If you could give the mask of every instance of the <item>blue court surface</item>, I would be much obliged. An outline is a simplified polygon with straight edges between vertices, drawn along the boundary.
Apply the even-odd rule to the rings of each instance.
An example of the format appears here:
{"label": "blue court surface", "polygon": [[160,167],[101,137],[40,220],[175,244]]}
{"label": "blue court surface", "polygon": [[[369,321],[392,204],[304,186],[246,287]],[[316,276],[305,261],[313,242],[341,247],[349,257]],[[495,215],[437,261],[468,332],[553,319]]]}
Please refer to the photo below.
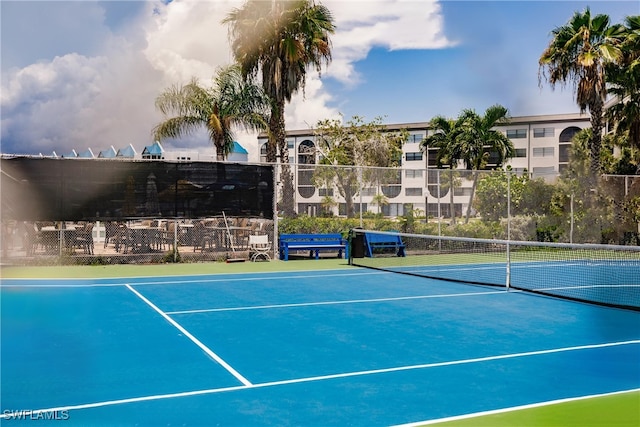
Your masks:
{"label": "blue court surface", "polygon": [[558,400],[640,389],[640,312],[602,307],[523,293],[347,267],[341,270],[173,277],[65,280],[1,280],[1,425],[43,425],[42,419],[61,420],[54,425],[197,426],[386,426],[419,422]]}

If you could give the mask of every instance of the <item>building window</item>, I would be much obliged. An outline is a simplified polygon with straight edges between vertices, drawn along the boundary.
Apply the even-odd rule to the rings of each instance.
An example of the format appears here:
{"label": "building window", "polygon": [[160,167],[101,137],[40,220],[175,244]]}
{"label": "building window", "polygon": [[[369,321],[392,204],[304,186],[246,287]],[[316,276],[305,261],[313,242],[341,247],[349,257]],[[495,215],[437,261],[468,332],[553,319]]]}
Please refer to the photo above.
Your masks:
{"label": "building window", "polygon": [[422,134],[410,134],[406,142],[409,143],[421,143],[424,138],[424,135]]}
{"label": "building window", "polygon": [[549,166],[551,167],[537,167],[533,168],[533,176],[534,178],[538,177],[551,175],[555,175],[556,173],[553,166]]}
{"label": "building window", "polygon": [[500,159],[500,156],[498,152],[494,150],[486,150],[486,151],[489,155],[485,169],[494,169],[490,166],[497,165]]}
{"label": "building window", "polygon": [[322,197],[332,197],[334,194],[333,189],[329,188],[320,188],[318,189],[319,193],[319,196]]}
{"label": "building window", "polygon": [[571,146],[571,144],[559,144],[559,162],[569,162],[570,158]]}
{"label": "building window", "polygon": [[553,137],[555,133],[555,129],[553,128],[533,128],[534,138],[547,137]]}
{"label": "building window", "polygon": [[533,148],[533,157],[553,157],[555,153],[555,151],[554,147],[535,147],[537,148]]}
{"label": "building window", "polygon": [[309,140],[305,140],[299,144],[298,149],[298,164],[315,164],[315,146],[313,142]]}
{"label": "building window", "polygon": [[310,216],[314,217],[323,212],[323,210],[321,204],[313,203],[299,203],[298,206],[298,213],[300,214],[304,213]]}
{"label": "building window", "polygon": [[423,176],[423,170],[419,169],[417,170],[413,169],[409,169],[405,171],[405,177],[408,178],[422,178]]}
{"label": "building window", "polygon": [[427,151],[427,163],[428,167],[437,167],[437,158],[439,150],[440,149],[434,148],[429,148]]}
{"label": "building window", "polygon": [[382,185],[381,188],[382,192],[386,197],[390,198],[394,198],[398,196],[401,192],[401,186],[399,185]]}
{"label": "building window", "polygon": [[[339,203],[338,208],[338,214],[342,216],[347,216],[347,214],[346,203]],[[355,213],[361,212],[360,211],[361,207],[359,203],[353,203],[352,205]],[[362,212],[366,212],[367,210],[367,204],[363,202],[362,207]]]}
{"label": "building window", "polygon": [[389,204],[381,206],[381,209],[384,216],[389,216],[393,217],[397,216],[401,216],[410,211],[413,210],[413,204],[409,203],[401,204],[403,203],[389,203]]}
{"label": "building window", "polygon": [[454,187],[454,196],[462,196],[469,197],[471,194],[471,188],[463,187]]}
{"label": "building window", "polygon": [[423,158],[423,153],[421,152],[410,152],[406,153],[406,160],[409,161],[421,161]]}
{"label": "building window", "polygon": [[315,187],[310,186],[312,187],[298,186],[298,191],[301,197],[305,198],[309,198],[313,196],[315,192]]}
{"label": "building window", "polygon": [[408,196],[422,196],[422,188],[406,188],[405,191],[405,195]]}
{"label": "building window", "polygon": [[526,138],[527,136],[527,130],[525,129],[511,129],[506,131],[506,134],[509,139],[517,139]]}
{"label": "building window", "polygon": [[368,196],[375,196],[377,192],[375,187],[366,187],[368,188],[363,188],[361,191],[361,195],[365,197]]}
{"label": "building window", "polygon": [[580,128],[573,126],[575,127],[570,127],[563,130],[560,135],[559,140],[560,143],[565,142],[571,142],[576,133],[580,132],[581,130]]}
{"label": "building window", "polygon": [[260,161],[264,163],[268,162],[267,161],[267,144],[265,143],[266,144],[262,144],[260,148]]}
{"label": "building window", "polygon": [[522,158],[527,157],[527,149],[525,148],[518,148],[520,149],[515,149],[515,158]]}

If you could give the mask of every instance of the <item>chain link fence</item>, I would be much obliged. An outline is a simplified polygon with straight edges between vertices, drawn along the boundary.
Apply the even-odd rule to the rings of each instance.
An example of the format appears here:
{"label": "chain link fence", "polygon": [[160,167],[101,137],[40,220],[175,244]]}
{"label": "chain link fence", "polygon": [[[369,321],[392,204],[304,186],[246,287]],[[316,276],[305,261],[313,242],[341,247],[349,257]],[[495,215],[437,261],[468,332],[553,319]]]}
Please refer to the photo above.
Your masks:
{"label": "chain link fence", "polygon": [[99,265],[133,263],[157,263],[223,261],[233,259],[249,259],[251,255],[250,235],[267,235],[273,247],[274,237],[274,222],[262,218],[211,217],[199,219],[148,219],[127,221],[87,222],[31,222],[3,221],[2,256],[3,264],[55,265],[60,264],[78,264]]}
{"label": "chain link fence", "polygon": [[594,179],[573,176],[569,173],[555,174],[542,171],[475,171],[409,167],[393,168],[372,168],[299,164],[289,164],[286,180],[278,170],[274,173],[276,208],[273,217],[238,215],[191,218],[155,218],[115,221],[28,221],[17,218],[2,218],[1,260],[2,264],[97,264],[219,261],[237,258],[250,259],[249,235],[269,235],[271,259],[277,259],[278,233],[300,233],[337,232],[347,236],[349,229],[359,227],[371,230],[393,230],[418,234],[528,241],[633,245],[640,245],[640,176],[604,176]]}
{"label": "chain link fence", "polygon": [[[596,178],[575,176],[566,170],[559,174],[548,169],[481,171],[408,167],[388,168],[296,164],[291,166],[296,204],[293,208],[302,219],[298,221],[285,218],[280,228],[289,232],[313,232],[318,229],[346,234],[348,227],[355,226],[373,230],[395,230],[421,234],[533,241],[635,245],[639,245],[640,217],[640,175],[617,176],[607,175]],[[280,180],[278,190],[278,210],[284,213],[286,200],[282,195],[290,192]],[[345,218],[343,227],[335,218]],[[320,225],[323,220],[333,228]],[[321,218],[314,222],[308,218]]]}

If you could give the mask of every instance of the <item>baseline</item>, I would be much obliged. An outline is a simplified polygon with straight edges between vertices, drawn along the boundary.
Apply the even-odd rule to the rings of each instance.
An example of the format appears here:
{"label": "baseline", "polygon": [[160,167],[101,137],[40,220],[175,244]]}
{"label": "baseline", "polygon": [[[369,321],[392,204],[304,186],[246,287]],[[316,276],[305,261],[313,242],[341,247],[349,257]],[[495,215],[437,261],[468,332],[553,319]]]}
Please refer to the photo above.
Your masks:
{"label": "baseline", "polygon": [[[167,277],[161,280],[156,276],[126,277],[117,277],[105,279],[70,278],[66,279],[38,279],[22,278],[0,279],[0,288],[64,288],[119,287],[125,286],[126,282],[135,281],[134,286],[159,285],[171,285],[211,283],[245,282],[279,280],[292,280],[307,279],[318,276],[323,278],[328,277],[361,276],[388,275],[395,273],[379,271],[364,271],[360,269],[352,270],[345,269],[343,270],[303,271],[295,271],[299,274],[286,274],[286,272],[262,273],[261,274],[249,273],[193,275]],[[339,273],[326,274],[326,271],[339,271]],[[83,283],[72,283],[74,282],[85,282]]]}

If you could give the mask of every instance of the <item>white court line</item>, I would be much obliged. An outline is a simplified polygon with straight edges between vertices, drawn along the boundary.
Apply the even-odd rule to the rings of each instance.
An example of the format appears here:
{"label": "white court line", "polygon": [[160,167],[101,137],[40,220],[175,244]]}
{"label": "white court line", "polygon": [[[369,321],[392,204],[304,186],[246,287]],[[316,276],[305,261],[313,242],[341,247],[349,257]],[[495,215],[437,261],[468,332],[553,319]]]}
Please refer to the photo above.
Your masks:
{"label": "white court line", "polygon": [[[267,309],[284,308],[317,306],[349,304],[386,302],[435,298],[463,297],[468,296],[473,296],[495,294],[508,294],[506,290],[494,291],[454,294],[409,296],[388,298],[350,300],[343,300],[319,302],[298,303],[255,306],[201,309],[165,312],[169,315],[190,314],[213,312],[238,311]],[[511,293],[522,291],[512,289]]]}
{"label": "white court line", "polygon": [[[640,344],[640,339],[628,341],[587,345],[526,352],[453,361],[424,364],[345,373],[270,382],[214,389],[207,389],[184,392],[146,396],[66,406],[35,410],[30,411],[34,414],[57,411],[86,409],[147,401],[160,400],[208,394],[213,394],[241,390],[262,388],[322,381],[345,378],[413,370],[433,368],[515,358],[591,349]],[[11,414],[0,413],[0,419],[9,417]]]}
{"label": "white court line", "polygon": [[215,353],[190,333],[184,328],[156,306],[150,301],[134,289],[129,284],[125,284],[127,288],[141,299],[170,323],[180,331],[212,358],[222,366],[245,386],[251,386],[251,383]]}
{"label": "white court line", "polygon": [[640,391],[640,387],[636,389],[634,389],[584,396],[580,396],[571,398],[567,398],[519,406],[500,409],[469,414],[444,418],[425,421],[408,423],[394,426],[395,427],[415,427],[452,421],[456,421],[466,419],[480,417],[489,415],[498,414],[547,406],[583,400],[617,395],[636,392]]}
{"label": "white court line", "polygon": [[[274,276],[264,275],[259,277],[239,278],[228,278],[204,279],[174,280],[142,282],[134,283],[135,286],[154,285],[192,284],[215,283],[263,281],[276,280],[303,279],[333,277],[367,276],[374,275],[390,275],[396,273],[375,271],[371,272],[351,273],[347,274],[341,273],[320,275],[316,276],[302,275],[294,275]],[[9,284],[3,283],[0,279],[0,288],[9,288],[13,287],[28,288],[72,288],[113,287],[126,286],[126,283],[120,282],[113,283],[109,282],[105,283],[74,284],[70,283],[52,285],[35,283],[37,284],[23,283]],[[13,281],[44,280],[92,280],[90,279],[76,279],[6,279]],[[115,278],[109,280],[123,280],[132,281],[143,278],[151,278],[146,276],[138,278],[137,277]],[[205,277],[210,277],[213,275],[206,275]],[[336,270],[326,270],[330,272]],[[216,274],[221,275],[226,273]]]}
{"label": "white court line", "polygon": [[277,281],[296,279],[294,280],[305,279],[323,278],[330,277],[346,277],[359,276],[382,275],[390,275],[395,273],[389,272],[380,272],[377,271],[373,272],[351,273],[347,274],[341,273],[320,275],[316,276],[302,275],[298,274],[292,275],[287,275],[271,276],[267,275],[258,277],[230,278],[223,278],[191,280],[162,281],[154,282],[144,282],[136,283],[135,286],[152,285],[177,284],[208,283],[247,282],[264,281],[279,280]]}

